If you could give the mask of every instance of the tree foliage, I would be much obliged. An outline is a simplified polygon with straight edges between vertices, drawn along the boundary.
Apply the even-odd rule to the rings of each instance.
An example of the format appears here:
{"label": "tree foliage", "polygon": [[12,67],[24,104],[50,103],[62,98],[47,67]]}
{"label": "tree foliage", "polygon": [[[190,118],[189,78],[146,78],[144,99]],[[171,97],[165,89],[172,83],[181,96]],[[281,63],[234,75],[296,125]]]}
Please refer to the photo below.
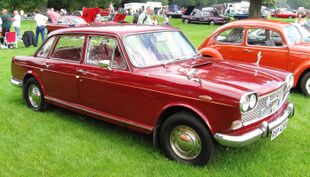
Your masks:
{"label": "tree foliage", "polygon": [[0,8],[3,9],[8,9],[10,11],[16,10],[20,10],[22,9],[26,11],[30,11],[39,10],[45,7],[47,2],[47,0],[0,0]]}
{"label": "tree foliage", "polygon": [[[64,8],[70,10],[80,10],[84,7],[100,7],[104,8],[108,6],[111,0],[0,0],[0,9],[6,8],[11,11],[15,9],[22,9],[26,11],[42,10],[47,7],[52,7],[59,10],[59,9]],[[242,0],[114,0],[115,4],[115,8],[126,3],[133,2],[159,1],[163,3],[163,5],[173,4],[177,4],[181,7],[185,7],[192,5],[198,7],[202,7],[211,6],[215,4],[218,4],[230,2],[239,2]],[[299,7],[304,7],[310,9],[310,0],[255,0],[260,2],[264,5],[270,7],[275,7],[280,5],[282,7],[286,7],[291,9],[295,9]],[[253,3],[254,5],[258,3]]]}

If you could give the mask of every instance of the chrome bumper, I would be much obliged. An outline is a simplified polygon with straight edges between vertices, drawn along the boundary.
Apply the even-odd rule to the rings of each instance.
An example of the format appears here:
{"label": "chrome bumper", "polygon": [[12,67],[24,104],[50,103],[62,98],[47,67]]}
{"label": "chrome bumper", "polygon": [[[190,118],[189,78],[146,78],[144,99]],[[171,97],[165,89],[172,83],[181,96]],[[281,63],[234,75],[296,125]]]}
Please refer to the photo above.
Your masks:
{"label": "chrome bumper", "polygon": [[280,125],[284,122],[289,118],[294,116],[294,104],[290,103],[282,116],[275,120],[269,123],[265,121],[262,123],[261,127],[254,130],[245,134],[238,136],[234,136],[217,133],[214,136],[215,140],[219,143],[225,146],[234,147],[239,147],[247,145],[252,143],[262,138],[264,138],[269,137],[269,136],[273,129],[274,129]]}
{"label": "chrome bumper", "polygon": [[23,84],[22,81],[17,80],[13,78],[10,79],[11,84],[17,87],[21,88]]}

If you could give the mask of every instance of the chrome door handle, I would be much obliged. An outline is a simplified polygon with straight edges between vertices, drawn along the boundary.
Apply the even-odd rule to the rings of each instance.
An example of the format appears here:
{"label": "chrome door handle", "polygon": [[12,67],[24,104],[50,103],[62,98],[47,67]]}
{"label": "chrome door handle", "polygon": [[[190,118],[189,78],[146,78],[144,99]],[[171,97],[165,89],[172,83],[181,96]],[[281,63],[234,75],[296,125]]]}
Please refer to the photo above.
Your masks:
{"label": "chrome door handle", "polygon": [[244,52],[250,53],[254,51],[249,49],[244,49]]}
{"label": "chrome door handle", "polygon": [[48,69],[50,66],[49,64],[45,63],[43,63],[43,66]]}
{"label": "chrome door handle", "polygon": [[82,74],[87,74],[88,72],[82,69],[79,69],[76,71]]}

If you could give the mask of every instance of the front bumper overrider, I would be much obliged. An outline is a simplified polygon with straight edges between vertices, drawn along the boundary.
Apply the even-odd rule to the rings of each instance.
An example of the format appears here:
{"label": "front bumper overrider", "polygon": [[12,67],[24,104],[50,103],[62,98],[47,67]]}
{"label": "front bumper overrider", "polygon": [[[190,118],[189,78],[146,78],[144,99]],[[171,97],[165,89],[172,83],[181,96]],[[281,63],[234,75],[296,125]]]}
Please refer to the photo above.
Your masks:
{"label": "front bumper overrider", "polygon": [[274,129],[286,121],[290,118],[294,116],[294,105],[290,102],[288,106],[282,115],[280,117],[269,123],[265,121],[261,124],[261,127],[253,130],[245,134],[236,136],[223,134],[219,133],[215,133],[214,136],[215,140],[222,145],[232,147],[241,147],[252,143],[262,138],[264,138],[269,137],[273,129]]}

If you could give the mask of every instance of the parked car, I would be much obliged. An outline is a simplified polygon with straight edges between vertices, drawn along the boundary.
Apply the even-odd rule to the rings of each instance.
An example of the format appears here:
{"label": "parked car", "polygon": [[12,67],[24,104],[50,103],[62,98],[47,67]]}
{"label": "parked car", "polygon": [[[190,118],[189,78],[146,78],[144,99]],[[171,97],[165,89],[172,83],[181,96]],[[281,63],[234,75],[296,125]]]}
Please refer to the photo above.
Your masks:
{"label": "parked car", "polygon": [[218,24],[224,24],[229,22],[230,20],[230,18],[228,17],[219,15],[216,11],[206,11],[194,10],[194,8],[188,8],[188,9],[182,17],[182,21],[187,24],[190,23],[207,23],[211,25]]}
{"label": "parked car", "polygon": [[85,26],[89,26],[89,25],[85,20],[78,16],[60,16],[58,20],[57,21],[53,21],[50,23],[48,23],[46,27],[48,32],[49,33],[55,30],[60,29],[71,27],[78,27]]}
{"label": "parked car", "polygon": [[278,18],[296,18],[297,16],[297,14],[293,12],[289,11],[276,11],[270,15],[273,17]]}
{"label": "parked car", "polygon": [[272,140],[278,136],[287,126],[288,120],[294,113],[294,105],[288,102],[289,91],[293,84],[293,76],[289,73],[236,62],[232,62],[202,57],[182,32],[174,28],[159,26],[120,25],[112,26],[69,28],[52,32],[33,56],[17,56],[12,58],[12,76],[11,83],[22,88],[23,97],[29,107],[36,111],[43,111],[49,103],[96,118],[104,120],[148,134],[152,134],[154,145],[158,145],[169,158],[181,162],[196,165],[204,165],[212,159],[217,142],[225,146],[240,147],[251,143],[264,137],[268,137]]}
{"label": "parked car", "polygon": [[201,45],[199,49],[203,51],[205,55],[223,58],[230,60],[240,61],[249,63],[253,63],[257,62],[257,54],[261,51],[262,57],[259,63],[263,66],[266,66],[288,71],[294,73],[295,79],[293,87],[299,87],[304,95],[310,96],[310,54],[309,33],[303,27],[304,31],[295,25],[283,22],[268,20],[241,20],[233,22],[221,27],[208,37]]}
{"label": "parked car", "polygon": [[[237,12],[237,13],[232,15],[234,19],[240,20],[243,19],[247,19],[249,18],[249,14],[247,10],[245,11]],[[265,19],[267,19],[267,11],[263,10],[261,10],[261,17]]]}

